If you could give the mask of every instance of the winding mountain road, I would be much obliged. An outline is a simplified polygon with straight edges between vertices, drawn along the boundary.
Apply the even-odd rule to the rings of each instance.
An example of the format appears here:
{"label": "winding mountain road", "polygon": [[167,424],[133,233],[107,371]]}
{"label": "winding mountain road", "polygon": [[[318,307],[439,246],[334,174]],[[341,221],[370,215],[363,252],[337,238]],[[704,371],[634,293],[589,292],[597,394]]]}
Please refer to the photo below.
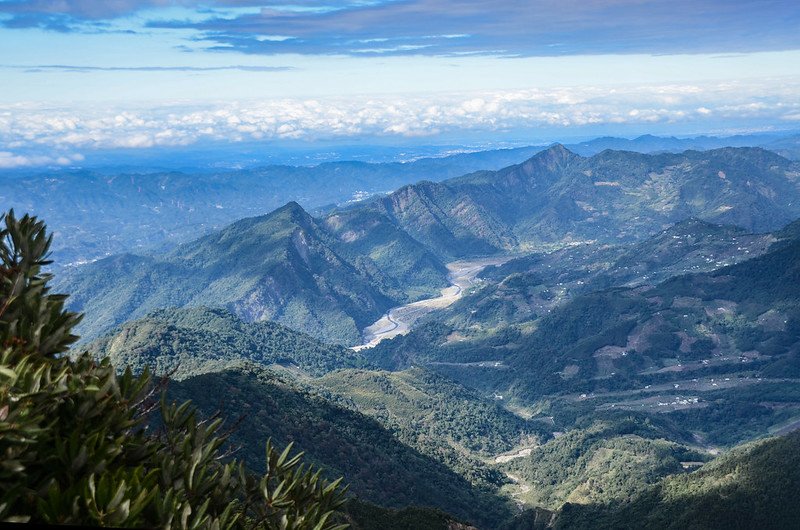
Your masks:
{"label": "winding mountain road", "polygon": [[430,312],[448,307],[462,297],[466,289],[474,285],[476,276],[489,265],[499,265],[508,261],[511,257],[496,257],[473,260],[465,260],[453,262],[446,265],[449,271],[448,279],[452,285],[441,290],[440,296],[425,299],[390,309],[385,315],[362,331],[364,342],[351,349],[358,351],[373,347],[383,340],[408,333],[415,322]]}

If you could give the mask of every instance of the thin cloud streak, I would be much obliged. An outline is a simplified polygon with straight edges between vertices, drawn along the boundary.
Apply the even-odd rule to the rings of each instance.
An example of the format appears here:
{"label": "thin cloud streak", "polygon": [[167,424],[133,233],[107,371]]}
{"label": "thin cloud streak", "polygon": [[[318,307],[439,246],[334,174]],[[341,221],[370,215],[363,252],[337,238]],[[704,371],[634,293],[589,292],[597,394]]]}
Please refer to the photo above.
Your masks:
{"label": "thin cloud streak", "polygon": [[[685,53],[749,52],[800,48],[800,8],[794,0],[674,0],[668,3],[654,0],[498,0],[489,5],[483,0],[409,0],[396,2],[379,2],[322,12],[302,12],[268,9],[233,17],[218,17],[198,22],[166,21],[148,23],[151,28],[194,29],[217,50],[235,51],[252,54],[276,54],[283,53],[359,55],[358,41],[380,40],[386,43],[381,55],[427,55],[444,56],[468,53],[513,56],[557,56],[582,54]],[[259,35],[276,33],[294,38],[278,42],[258,40]],[[428,40],[427,35],[462,35],[466,38]]]}
{"label": "thin cloud streak", "polygon": [[0,65],[0,68],[22,70],[26,72],[35,73],[49,71],[88,73],[97,72],[202,72],[225,71],[264,72],[279,72],[296,70],[296,67],[286,66],[231,65],[202,67],[202,66],[102,66],[76,65]]}
{"label": "thin cloud streak", "polygon": [[7,169],[14,169],[30,167],[55,166],[70,166],[82,162],[85,158],[79,154],[62,154],[53,156],[43,155],[23,155],[14,153],[7,151],[0,151],[0,170]]}
{"label": "thin cloud streak", "polygon": [[[741,53],[800,49],[800,5],[794,0],[538,0],[496,0],[489,4],[483,0],[376,0],[372,2],[331,0],[325,3],[305,1],[221,0],[202,2],[190,0],[76,0],[68,2],[57,0],[0,1],[0,13],[7,14],[0,24],[8,28],[35,28],[64,32],[89,32],[101,30],[108,24],[136,14],[143,27],[194,33],[189,39],[207,43],[209,50],[271,55],[289,53],[316,55],[388,56],[399,55],[457,56],[461,55],[548,56],[612,54]],[[382,46],[364,46],[364,42],[383,42]],[[281,40],[266,38],[275,35],[289,37]],[[175,15],[183,9],[187,16]]]}

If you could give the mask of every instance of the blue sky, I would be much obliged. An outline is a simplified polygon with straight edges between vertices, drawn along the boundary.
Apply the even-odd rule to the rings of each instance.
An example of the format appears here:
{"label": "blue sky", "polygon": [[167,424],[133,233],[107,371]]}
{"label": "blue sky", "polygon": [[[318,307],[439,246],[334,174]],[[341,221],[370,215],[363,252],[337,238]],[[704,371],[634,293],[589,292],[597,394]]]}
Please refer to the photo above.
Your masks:
{"label": "blue sky", "polygon": [[0,167],[79,163],[84,153],[100,149],[137,149],[189,145],[200,142],[287,141],[476,142],[509,142],[606,133],[688,134],[800,129],[800,2],[763,0],[527,0],[333,0],[329,1],[181,0],[0,0]]}

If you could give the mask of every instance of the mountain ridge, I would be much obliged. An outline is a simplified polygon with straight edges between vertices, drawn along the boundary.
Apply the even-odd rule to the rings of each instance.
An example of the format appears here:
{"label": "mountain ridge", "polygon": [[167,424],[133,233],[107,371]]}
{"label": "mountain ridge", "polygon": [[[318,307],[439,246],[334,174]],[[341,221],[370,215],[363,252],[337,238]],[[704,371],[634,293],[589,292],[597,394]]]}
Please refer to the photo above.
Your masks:
{"label": "mountain ridge", "polygon": [[[141,258],[140,288],[131,293],[127,278],[138,259],[128,258],[127,267],[113,267],[114,257],[69,272],[63,288],[75,292],[74,307],[80,310],[96,299],[100,308],[90,312],[82,330],[92,336],[132,316],[141,316],[150,309],[172,305],[226,305],[248,320],[274,319],[329,341],[356,345],[362,328],[378,319],[390,307],[435,293],[447,284],[444,262],[463,258],[502,254],[533,247],[591,240],[614,244],[636,241],[689,217],[741,226],[753,230],[777,228],[800,216],[800,165],[758,148],[729,148],[706,152],[654,155],[609,151],[585,159],[558,144],[524,162],[495,172],[475,173],[438,183],[420,182],[355,208],[335,210],[318,220],[293,201],[269,214],[237,222],[220,231],[182,245],[160,257]],[[88,287],[82,276],[89,274],[99,287]],[[129,294],[119,297],[112,294],[115,289]]]}

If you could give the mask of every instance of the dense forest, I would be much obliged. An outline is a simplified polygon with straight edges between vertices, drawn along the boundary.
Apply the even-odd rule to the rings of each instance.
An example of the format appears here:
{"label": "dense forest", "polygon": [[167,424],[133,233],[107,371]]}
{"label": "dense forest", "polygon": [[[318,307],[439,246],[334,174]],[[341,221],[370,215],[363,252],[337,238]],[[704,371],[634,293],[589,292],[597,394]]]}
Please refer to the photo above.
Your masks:
{"label": "dense forest", "polygon": [[555,528],[672,529],[699,528],[717,529],[746,528],[785,529],[795,527],[800,519],[800,507],[793,497],[800,487],[800,433],[796,432],[782,438],[773,438],[741,447],[690,474],[670,477],[645,491],[627,503],[600,503],[584,505],[567,504],[562,509],[556,522]]}
{"label": "dense forest", "polygon": [[86,345],[86,349],[101,358],[108,356],[117,366],[129,366],[136,372],[148,367],[161,375],[169,373],[173,378],[180,379],[210,371],[216,371],[244,360],[254,361],[262,365],[277,365],[300,370],[313,375],[320,375],[339,368],[364,366],[366,362],[362,356],[342,347],[323,343],[307,335],[270,321],[245,322],[225,309],[195,307],[179,310],[156,310],[141,319],[127,322],[109,334]]}

